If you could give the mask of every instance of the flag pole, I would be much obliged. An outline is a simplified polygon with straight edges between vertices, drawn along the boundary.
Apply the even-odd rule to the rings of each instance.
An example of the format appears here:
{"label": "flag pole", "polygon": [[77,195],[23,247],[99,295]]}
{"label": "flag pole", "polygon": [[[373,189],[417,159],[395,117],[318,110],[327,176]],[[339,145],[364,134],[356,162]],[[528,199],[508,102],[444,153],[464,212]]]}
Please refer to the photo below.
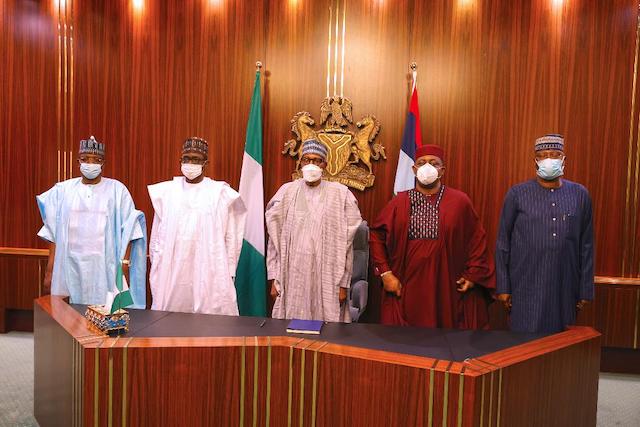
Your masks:
{"label": "flag pole", "polygon": [[410,95],[408,99],[409,107],[407,113],[407,118],[403,132],[401,146],[399,151],[399,155],[394,184],[394,194],[414,188],[415,184],[415,176],[412,168],[414,164],[416,147],[422,145],[420,129],[419,112],[417,90],[416,84],[417,80],[417,63],[412,61],[408,64],[411,72],[412,80],[412,86]]}
{"label": "flag pole", "polygon": [[410,63],[410,67],[412,74],[412,87],[411,91],[412,93],[414,89],[415,90],[417,82],[417,64],[416,62],[412,62]]}
{"label": "flag pole", "polygon": [[238,191],[246,209],[246,226],[244,230],[241,250],[236,269],[235,284],[239,314],[245,316],[266,316],[267,276],[265,261],[264,195],[263,152],[262,101],[260,88],[262,61],[255,61],[255,76],[247,125],[240,179]]}

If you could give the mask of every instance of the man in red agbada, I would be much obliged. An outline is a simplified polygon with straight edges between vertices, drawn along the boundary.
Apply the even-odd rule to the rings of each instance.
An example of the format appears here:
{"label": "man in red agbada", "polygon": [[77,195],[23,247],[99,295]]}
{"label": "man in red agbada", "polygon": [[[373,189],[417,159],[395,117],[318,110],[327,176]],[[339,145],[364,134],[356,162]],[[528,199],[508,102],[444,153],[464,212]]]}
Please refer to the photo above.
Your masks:
{"label": "man in red agbada", "polygon": [[416,159],[413,169],[417,179],[416,188],[400,193],[389,202],[371,226],[370,248],[376,274],[381,276],[384,288],[380,320],[383,324],[446,328],[477,329],[488,329],[488,303],[495,288],[494,266],[487,249],[486,234],[469,198],[465,193],[442,184],[441,179],[444,173],[444,153],[441,147],[434,145],[424,145],[416,149]]}

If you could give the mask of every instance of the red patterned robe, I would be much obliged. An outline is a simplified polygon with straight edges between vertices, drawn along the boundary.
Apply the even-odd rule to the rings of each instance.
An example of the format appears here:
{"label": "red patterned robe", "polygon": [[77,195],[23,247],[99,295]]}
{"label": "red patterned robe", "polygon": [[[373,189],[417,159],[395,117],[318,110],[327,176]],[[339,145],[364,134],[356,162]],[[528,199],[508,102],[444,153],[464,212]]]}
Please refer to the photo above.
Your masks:
{"label": "red patterned robe", "polygon": [[[383,291],[381,314],[382,324],[446,328],[488,329],[488,304],[495,286],[494,266],[487,249],[486,234],[468,196],[463,192],[442,185],[440,192],[431,196],[424,196],[415,189],[400,193],[387,204],[371,227],[370,248],[376,274],[391,270],[403,285],[401,298]],[[476,286],[465,293],[458,292],[456,281],[462,277],[473,282]]]}

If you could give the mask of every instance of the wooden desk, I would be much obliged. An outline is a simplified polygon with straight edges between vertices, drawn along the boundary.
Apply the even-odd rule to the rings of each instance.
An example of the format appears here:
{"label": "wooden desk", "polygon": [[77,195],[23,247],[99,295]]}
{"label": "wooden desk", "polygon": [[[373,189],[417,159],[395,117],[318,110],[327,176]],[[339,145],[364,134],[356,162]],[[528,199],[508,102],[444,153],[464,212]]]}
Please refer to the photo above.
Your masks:
{"label": "wooden desk", "polygon": [[[595,301],[578,314],[577,325],[592,327],[602,333],[602,371],[611,372],[623,372],[640,374],[640,278],[628,278],[595,276]],[[18,248],[10,248],[0,247],[0,333],[12,330],[33,330],[33,299],[39,297],[48,255],[48,249]],[[490,310],[492,327],[496,329],[508,329],[506,313],[499,304],[492,304]],[[376,293],[372,286],[372,294]]]}
{"label": "wooden desk", "polygon": [[0,333],[16,330],[29,331],[33,330],[33,300],[42,294],[42,285],[49,252],[48,249],[16,248],[0,247]]}
{"label": "wooden desk", "polygon": [[[317,339],[289,336],[170,337],[104,337],[90,330],[82,316],[60,298],[46,296],[35,301],[35,415],[40,425],[206,425],[405,426],[409,425],[466,426],[595,426],[601,336],[591,328],[580,327],[467,360],[452,361],[332,343]],[[372,331],[388,326],[368,325]]]}
{"label": "wooden desk", "polygon": [[602,332],[602,356],[601,370],[607,372],[619,372],[640,374],[640,278],[627,278],[596,276],[595,281],[595,294],[594,303],[587,305],[583,311],[578,314],[577,325],[590,326]]}

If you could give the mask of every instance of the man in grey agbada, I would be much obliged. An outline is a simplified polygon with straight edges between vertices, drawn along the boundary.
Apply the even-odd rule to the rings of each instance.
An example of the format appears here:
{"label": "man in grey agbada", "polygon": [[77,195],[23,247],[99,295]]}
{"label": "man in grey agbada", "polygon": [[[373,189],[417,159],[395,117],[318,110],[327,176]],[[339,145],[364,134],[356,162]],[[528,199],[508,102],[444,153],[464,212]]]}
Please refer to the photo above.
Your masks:
{"label": "man in grey agbada", "polygon": [[317,140],[308,140],[303,143],[300,163],[303,178],[283,185],[268,203],[265,214],[268,233],[267,264],[268,278],[271,284],[271,294],[275,301],[272,316],[278,318],[350,322],[349,310],[346,302],[352,274],[353,252],[352,248],[354,235],[362,220],[356,199],[346,186],[339,183],[323,180],[322,175],[327,163],[327,147]]}

